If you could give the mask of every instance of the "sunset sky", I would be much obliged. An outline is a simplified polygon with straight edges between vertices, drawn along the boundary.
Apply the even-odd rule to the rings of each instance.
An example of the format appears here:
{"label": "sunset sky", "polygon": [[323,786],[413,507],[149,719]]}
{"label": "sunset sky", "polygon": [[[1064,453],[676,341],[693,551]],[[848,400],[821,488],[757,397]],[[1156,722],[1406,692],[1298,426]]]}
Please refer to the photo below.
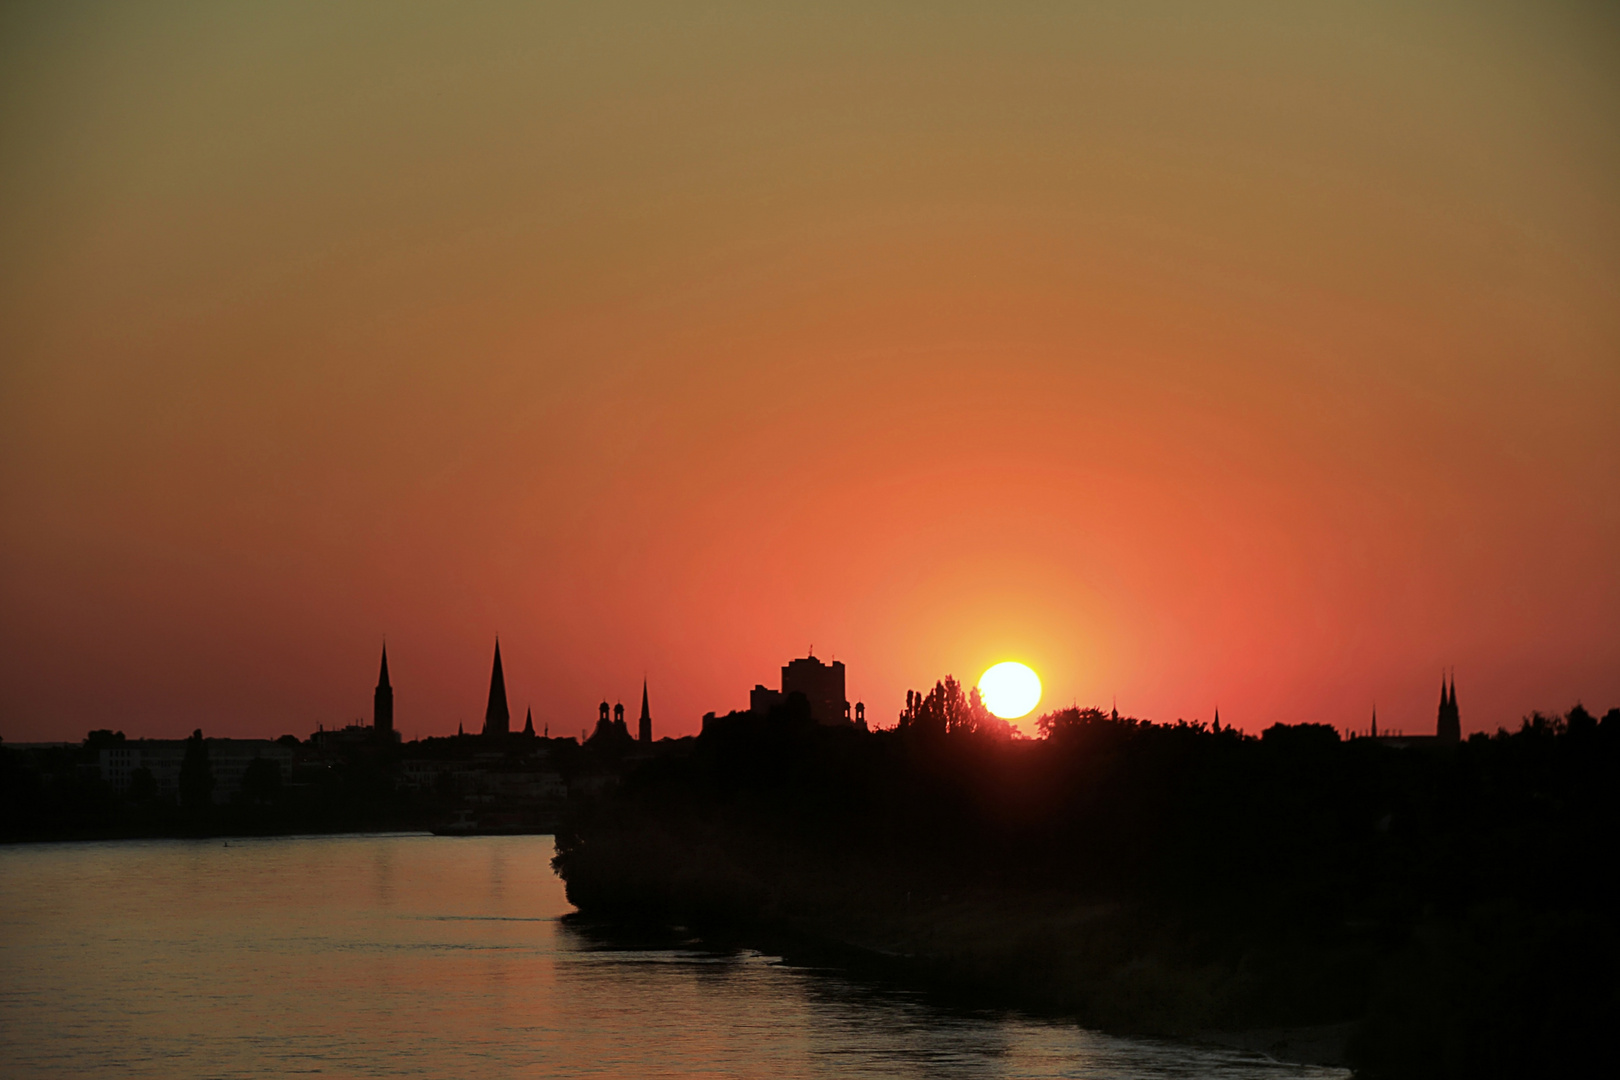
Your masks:
{"label": "sunset sky", "polygon": [[850,697],[891,725],[907,690],[1018,658],[1042,674],[1048,706],[1096,703],[1155,720],[1312,721],[1432,732],[1442,667],[1455,666],[1464,732],[1514,724],[1527,711],[1620,705],[1620,16],[1612,5],[1540,3],[703,4],[20,4],[0,10],[0,730],[5,740],[78,739],[92,726],[148,735],[272,736],[367,718],[384,635],[405,737],[479,727],[498,633],[514,712],[576,735],[604,696],[635,708],[646,675],[659,735],[689,733],[808,648],[848,664]]}

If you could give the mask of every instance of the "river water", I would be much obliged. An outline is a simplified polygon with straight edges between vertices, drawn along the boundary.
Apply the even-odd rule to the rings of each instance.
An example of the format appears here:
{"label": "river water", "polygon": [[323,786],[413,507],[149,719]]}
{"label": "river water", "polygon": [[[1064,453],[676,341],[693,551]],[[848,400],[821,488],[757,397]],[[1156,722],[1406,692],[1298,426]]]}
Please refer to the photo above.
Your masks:
{"label": "river water", "polygon": [[0,1073],[7,1077],[649,1077],[924,1077],[1245,1078],[1344,1077],[1343,1071],[1279,1065],[1252,1054],[1171,1043],[1111,1038],[1062,1024],[1001,1012],[966,1012],[939,1006],[916,994],[876,986],[755,953],[625,946],[560,920],[571,909],[550,866],[551,838],[338,837],[25,845],[0,848]]}

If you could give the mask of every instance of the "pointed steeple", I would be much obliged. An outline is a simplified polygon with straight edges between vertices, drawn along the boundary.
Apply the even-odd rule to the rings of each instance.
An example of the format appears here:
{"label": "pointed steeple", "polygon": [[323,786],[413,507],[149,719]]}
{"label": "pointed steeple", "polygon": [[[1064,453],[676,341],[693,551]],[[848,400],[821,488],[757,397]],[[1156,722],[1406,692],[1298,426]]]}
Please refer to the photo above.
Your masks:
{"label": "pointed steeple", "polygon": [[374,693],[373,733],[376,737],[390,740],[394,737],[393,720],[393,693],[389,679],[386,649],[386,643],[383,644],[379,681]]}
{"label": "pointed steeple", "polygon": [[1460,741],[1460,715],[1456,701],[1454,673],[1448,686],[1444,675],[1442,685],[1442,702],[1438,714],[1436,734],[1438,740],[1444,744],[1454,744]]}
{"label": "pointed steeple", "polygon": [[1372,712],[1370,735],[1375,738],[1377,737],[1376,705],[1374,705]]}
{"label": "pointed steeple", "polygon": [[527,710],[525,726],[523,733],[525,736],[532,737],[535,735],[532,722],[532,707]]}
{"label": "pointed steeple", "polygon": [[1221,730],[1218,706],[1217,706],[1214,712],[1213,726],[1212,727],[1213,732],[1218,734]]}
{"label": "pointed steeple", "polygon": [[510,716],[508,705],[498,637],[496,641],[489,696],[483,732],[486,736],[492,735],[503,736],[510,733]]}
{"label": "pointed steeple", "polygon": [[649,707],[647,681],[644,677],[643,693],[638,728],[638,741],[644,743],[651,743],[652,739],[651,717]]}

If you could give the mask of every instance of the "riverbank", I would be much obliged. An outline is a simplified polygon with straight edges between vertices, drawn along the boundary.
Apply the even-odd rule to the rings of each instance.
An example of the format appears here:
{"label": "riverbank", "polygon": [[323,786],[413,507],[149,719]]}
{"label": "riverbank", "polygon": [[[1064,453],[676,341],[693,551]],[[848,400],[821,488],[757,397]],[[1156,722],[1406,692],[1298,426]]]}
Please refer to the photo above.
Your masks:
{"label": "riverbank", "polygon": [[1522,732],[1418,751],[1340,740],[1329,728],[1273,728],[1261,739],[1176,725],[1152,725],[1089,712],[1041,743],[809,730],[736,717],[686,755],[650,763],[580,812],[558,838],[557,868],[572,902],[587,916],[679,924],[760,947],[824,951],[950,993],[1073,1018],[1089,1027],[1122,1033],[1210,1039],[1325,1062],[1349,1061],[1369,1080],[1578,1075],[1613,1055],[1602,1034],[1618,1000],[1616,896],[1602,857],[1616,837],[1620,725],[1528,723]]}
{"label": "riverbank", "polygon": [[684,925],[707,940],[766,950],[807,966],[832,966],[865,976],[905,984],[963,1004],[1014,1008],[1124,1035],[1169,1037],[1262,1052],[1281,1060],[1344,1067],[1356,1025],[1341,1004],[1355,996],[1324,985],[1323,972],[1351,965],[1353,957],[1241,948],[1167,912],[1054,892],[984,887],[957,893],[903,888],[892,876],[841,866],[835,874],[782,872],[767,879],[736,863],[717,866],[717,851],[687,851],[663,837],[596,836],[588,853],[567,837],[559,844],[558,869],[581,917],[635,925]]}

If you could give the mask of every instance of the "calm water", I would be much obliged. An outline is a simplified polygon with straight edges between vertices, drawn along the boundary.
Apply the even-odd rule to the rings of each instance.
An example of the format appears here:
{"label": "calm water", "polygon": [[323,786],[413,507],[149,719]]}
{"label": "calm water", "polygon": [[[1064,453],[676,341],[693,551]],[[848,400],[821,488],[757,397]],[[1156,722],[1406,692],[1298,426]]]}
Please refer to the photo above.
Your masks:
{"label": "calm water", "polygon": [[1343,1072],[1276,1065],[1249,1054],[1103,1037],[1068,1026],[1003,1014],[949,1012],[910,994],[878,989],[755,954],[610,947],[558,921],[570,908],[551,869],[548,837],[461,839],[369,836],[0,847],[0,1072],[9,1077],[423,1076],[428,1077],[723,1076],[780,1079],[814,1076],[949,1077],[1221,1078],[1343,1076]]}

